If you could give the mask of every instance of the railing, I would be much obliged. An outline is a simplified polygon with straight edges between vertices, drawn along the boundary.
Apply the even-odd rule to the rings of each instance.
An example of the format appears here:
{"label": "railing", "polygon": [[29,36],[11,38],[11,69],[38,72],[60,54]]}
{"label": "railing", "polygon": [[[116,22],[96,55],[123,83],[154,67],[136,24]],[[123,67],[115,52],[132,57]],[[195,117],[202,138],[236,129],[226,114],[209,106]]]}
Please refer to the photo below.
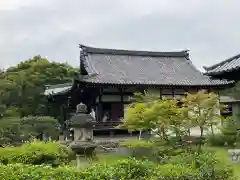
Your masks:
{"label": "railing", "polygon": [[107,122],[96,122],[95,127],[95,129],[99,129],[110,128],[114,128],[120,124],[122,124],[122,122],[120,121],[109,121]]}

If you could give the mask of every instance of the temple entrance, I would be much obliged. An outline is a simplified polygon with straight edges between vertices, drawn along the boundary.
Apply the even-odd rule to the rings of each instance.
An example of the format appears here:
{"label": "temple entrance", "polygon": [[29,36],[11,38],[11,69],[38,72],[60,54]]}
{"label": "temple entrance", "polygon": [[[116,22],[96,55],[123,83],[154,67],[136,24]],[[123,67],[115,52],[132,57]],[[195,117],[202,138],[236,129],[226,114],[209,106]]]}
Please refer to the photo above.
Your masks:
{"label": "temple entrance", "polygon": [[120,103],[119,103],[106,102],[102,103],[102,110],[103,114],[101,120],[103,122],[119,122],[121,118],[122,118],[124,114],[123,105]]}

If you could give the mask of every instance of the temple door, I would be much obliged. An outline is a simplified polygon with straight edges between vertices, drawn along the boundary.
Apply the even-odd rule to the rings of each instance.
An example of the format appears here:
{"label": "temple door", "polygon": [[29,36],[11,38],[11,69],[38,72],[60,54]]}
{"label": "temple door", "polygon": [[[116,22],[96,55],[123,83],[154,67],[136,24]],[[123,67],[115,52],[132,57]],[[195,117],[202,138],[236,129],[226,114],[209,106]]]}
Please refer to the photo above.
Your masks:
{"label": "temple door", "polygon": [[114,122],[115,122],[119,121],[122,116],[123,118],[123,108],[122,104],[118,103],[114,104],[112,104],[111,109],[111,115],[112,119],[110,119]]}

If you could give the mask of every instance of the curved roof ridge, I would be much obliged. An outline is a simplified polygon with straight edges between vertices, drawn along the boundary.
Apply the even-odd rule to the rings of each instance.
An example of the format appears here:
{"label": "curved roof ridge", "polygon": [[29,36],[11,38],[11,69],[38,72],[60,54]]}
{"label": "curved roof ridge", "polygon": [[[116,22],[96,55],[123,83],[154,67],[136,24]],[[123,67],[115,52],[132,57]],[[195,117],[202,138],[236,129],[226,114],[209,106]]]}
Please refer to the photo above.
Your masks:
{"label": "curved roof ridge", "polygon": [[117,49],[99,48],[98,48],[87,46],[80,44],[79,46],[83,51],[87,53],[100,54],[105,54],[122,55],[140,56],[163,57],[184,57],[189,58],[189,50],[176,51],[162,52],[153,51],[139,50],[133,50]]}

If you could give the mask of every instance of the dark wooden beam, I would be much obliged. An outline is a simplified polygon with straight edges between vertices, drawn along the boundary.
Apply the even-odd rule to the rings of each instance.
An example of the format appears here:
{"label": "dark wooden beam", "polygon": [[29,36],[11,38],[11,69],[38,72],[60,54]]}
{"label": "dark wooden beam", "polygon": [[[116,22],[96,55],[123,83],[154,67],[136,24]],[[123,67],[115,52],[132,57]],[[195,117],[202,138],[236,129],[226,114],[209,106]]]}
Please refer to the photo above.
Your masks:
{"label": "dark wooden beam", "polygon": [[162,88],[160,88],[160,99],[162,99]]}
{"label": "dark wooden beam", "polygon": [[[131,92],[127,92],[122,91],[118,92],[102,92],[102,95],[121,95],[121,93],[124,95],[133,95],[133,93]],[[119,89],[123,89],[121,88],[123,87],[119,88]]]}
{"label": "dark wooden beam", "polygon": [[122,87],[118,90],[120,90],[121,100],[121,104],[122,112],[121,113],[123,118],[124,116],[124,105],[123,101],[124,103],[124,98],[123,87]]}
{"label": "dark wooden beam", "polygon": [[101,87],[99,90],[99,95],[98,108],[98,113],[97,118],[98,116],[98,121],[101,121],[102,113],[102,94],[103,90]]}

